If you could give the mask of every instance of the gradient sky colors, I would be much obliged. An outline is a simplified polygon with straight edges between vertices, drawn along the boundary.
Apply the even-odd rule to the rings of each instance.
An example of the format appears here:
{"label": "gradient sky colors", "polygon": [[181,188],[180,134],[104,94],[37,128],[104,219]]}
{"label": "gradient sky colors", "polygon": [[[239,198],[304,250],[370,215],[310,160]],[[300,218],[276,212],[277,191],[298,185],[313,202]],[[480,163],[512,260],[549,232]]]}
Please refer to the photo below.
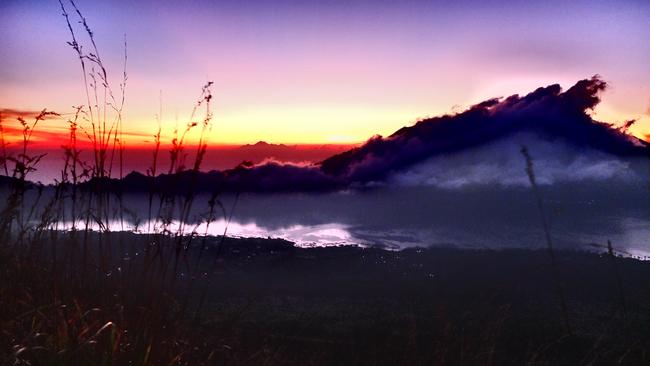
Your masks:
{"label": "gradient sky colors", "polygon": [[[95,32],[103,58],[111,68],[115,84],[120,83],[123,33],[127,35],[129,48],[126,127],[133,143],[148,141],[156,129],[155,119],[162,90],[164,132],[168,137],[176,121],[184,124],[205,80],[214,80],[214,127],[210,136],[213,143],[248,143],[260,140],[288,143],[341,143],[362,141],[377,133],[385,135],[422,117],[455,111],[490,97],[529,92],[539,86],[556,83],[569,87],[576,81],[599,73],[611,86],[596,111],[596,118],[617,123],[632,118],[640,119],[632,131],[639,136],[650,134],[650,4],[646,1],[549,1],[534,5],[526,1],[389,2],[385,1],[230,1],[76,1]],[[85,101],[79,66],[73,51],[64,43],[70,40],[57,0],[33,1],[4,0],[0,5],[0,108],[38,110],[45,108],[65,113]],[[63,120],[43,122],[52,131],[59,131]]]}

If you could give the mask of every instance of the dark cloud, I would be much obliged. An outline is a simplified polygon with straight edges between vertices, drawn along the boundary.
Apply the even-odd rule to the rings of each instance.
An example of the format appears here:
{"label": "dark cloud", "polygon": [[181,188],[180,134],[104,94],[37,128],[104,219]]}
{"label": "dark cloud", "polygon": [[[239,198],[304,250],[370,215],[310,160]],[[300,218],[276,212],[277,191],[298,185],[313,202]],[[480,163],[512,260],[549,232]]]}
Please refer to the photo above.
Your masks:
{"label": "dark cloud", "polygon": [[[174,176],[162,176],[155,178],[154,186],[164,189],[178,190],[190,187],[199,190],[255,191],[259,192],[282,191],[325,191],[351,186],[360,186],[385,180],[392,175],[429,159],[459,152],[475,152],[479,155],[483,150],[475,148],[504,140],[508,137],[523,134],[534,135],[554,146],[554,140],[570,146],[572,152],[593,151],[618,158],[650,156],[650,148],[648,144],[610,125],[594,121],[587,112],[599,103],[599,93],[606,88],[606,83],[596,76],[590,79],[581,80],[564,92],[558,84],[540,88],[524,96],[515,95],[505,98],[494,98],[475,105],[460,113],[423,120],[410,127],[404,127],[387,137],[375,136],[361,146],[333,156],[317,164],[305,165],[289,164],[272,161],[259,164],[245,164],[233,169],[220,172],[198,173],[187,172]],[[152,183],[148,177],[133,174],[125,179],[124,186],[131,189],[148,189]]]}
{"label": "dark cloud", "polygon": [[581,80],[565,92],[556,84],[540,88],[524,96],[515,95],[502,99],[491,99],[473,106],[461,113],[432,118],[421,121],[411,127],[404,127],[387,138],[375,137],[362,146],[327,159],[321,163],[322,170],[328,174],[353,182],[368,182],[382,179],[392,172],[402,169],[436,155],[451,153],[474,148],[521,132],[531,132],[545,139],[561,139],[579,148],[590,148],[620,156],[649,155],[650,150],[647,144],[608,125],[594,120],[586,113],[600,102],[599,93],[606,88],[606,83],[596,76],[590,79]]}

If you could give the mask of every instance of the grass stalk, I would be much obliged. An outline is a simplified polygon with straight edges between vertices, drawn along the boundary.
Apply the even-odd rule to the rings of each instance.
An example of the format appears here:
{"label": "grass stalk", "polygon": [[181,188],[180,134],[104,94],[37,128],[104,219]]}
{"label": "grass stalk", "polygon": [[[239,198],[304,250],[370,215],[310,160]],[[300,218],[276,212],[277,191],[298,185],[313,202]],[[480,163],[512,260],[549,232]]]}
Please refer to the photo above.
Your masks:
{"label": "grass stalk", "polygon": [[562,318],[567,334],[572,335],[572,330],[569,318],[567,303],[564,292],[564,287],[560,276],[548,220],[544,208],[543,200],[537,182],[533,164],[533,160],[526,146],[522,146],[520,151],[524,158],[526,163],[526,171],[536,202],[539,213],[546,244],[551,266],[551,273],[558,297],[560,302]]}

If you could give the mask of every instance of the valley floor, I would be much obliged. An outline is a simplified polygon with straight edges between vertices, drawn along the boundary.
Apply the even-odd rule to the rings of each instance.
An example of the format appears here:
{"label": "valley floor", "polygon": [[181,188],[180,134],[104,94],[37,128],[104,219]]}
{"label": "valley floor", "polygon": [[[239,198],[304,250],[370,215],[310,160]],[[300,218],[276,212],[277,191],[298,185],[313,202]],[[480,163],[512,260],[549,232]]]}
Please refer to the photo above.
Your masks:
{"label": "valley floor", "polygon": [[[1,354],[6,364],[157,364],[204,365],[458,365],[637,365],[650,364],[650,262],[601,254],[565,251],[556,253],[557,272],[553,272],[547,251],[519,250],[461,250],[450,248],[411,249],[396,251],[350,247],[297,248],[287,241],[267,239],[208,239],[204,250],[190,250],[177,262],[169,256],[169,269],[162,270],[158,263],[130,259],[146,256],[141,250],[151,245],[151,235],[112,234],[111,240],[128,248],[129,258],[114,256],[98,276],[62,275],[70,269],[63,260],[57,264],[59,270],[50,272],[52,265],[27,269],[22,261],[5,254],[0,296]],[[84,325],[89,329],[83,334],[70,329]],[[566,312],[561,311],[560,288],[566,303]],[[110,321],[110,338],[101,328]]]}

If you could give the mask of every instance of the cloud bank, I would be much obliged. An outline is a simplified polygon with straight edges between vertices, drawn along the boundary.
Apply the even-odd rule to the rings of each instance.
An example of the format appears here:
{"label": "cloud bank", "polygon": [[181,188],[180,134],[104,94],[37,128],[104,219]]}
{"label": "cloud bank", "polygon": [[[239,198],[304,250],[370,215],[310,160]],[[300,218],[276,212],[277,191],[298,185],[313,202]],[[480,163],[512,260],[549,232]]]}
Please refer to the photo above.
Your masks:
{"label": "cloud bank", "polygon": [[531,133],[544,140],[551,141],[561,140],[577,149],[590,149],[620,157],[649,156],[648,144],[608,125],[593,120],[587,113],[600,102],[599,93],[606,88],[606,83],[597,77],[580,81],[566,91],[556,84],[539,88],[525,96],[513,95],[504,99],[494,98],[475,105],[461,113],[423,120],[410,127],[404,127],[387,138],[375,137],[359,148],[332,157],[322,162],[321,167],[324,172],[354,182],[380,181],[395,172],[404,169],[429,158],[477,148],[525,132]]}
{"label": "cloud bank", "polygon": [[[153,179],[156,186],[171,189],[192,185],[197,190],[209,190],[270,192],[281,191],[323,191],[380,184],[431,184],[446,187],[459,187],[469,184],[524,184],[523,161],[518,151],[522,144],[529,145],[542,184],[589,179],[634,178],[633,165],[629,161],[644,160],[650,157],[650,145],[610,125],[593,120],[589,113],[600,101],[599,95],[608,85],[597,76],[579,81],[565,92],[558,84],[541,87],[524,96],[514,95],[504,98],[493,98],[477,104],[462,112],[423,120],[410,127],[404,127],[387,137],[375,136],[361,146],[330,157],[317,164],[305,165],[289,164],[272,161],[254,165],[241,165],[234,169],[204,173],[186,172],[176,176],[160,176]],[[151,186],[150,178],[135,173],[125,178],[127,190]]]}
{"label": "cloud bank", "polygon": [[530,184],[524,169],[524,161],[520,152],[520,146],[525,145],[533,155],[537,183],[544,185],[577,182],[589,180],[599,181],[614,180],[621,182],[632,182],[641,178],[650,178],[649,174],[642,169],[643,159],[623,158],[591,148],[578,148],[561,139],[553,140],[544,140],[531,133],[519,133],[512,136],[471,149],[432,157],[407,168],[389,174],[383,184],[391,186],[409,186],[426,185],[444,188],[459,188],[476,185],[525,186]]}

